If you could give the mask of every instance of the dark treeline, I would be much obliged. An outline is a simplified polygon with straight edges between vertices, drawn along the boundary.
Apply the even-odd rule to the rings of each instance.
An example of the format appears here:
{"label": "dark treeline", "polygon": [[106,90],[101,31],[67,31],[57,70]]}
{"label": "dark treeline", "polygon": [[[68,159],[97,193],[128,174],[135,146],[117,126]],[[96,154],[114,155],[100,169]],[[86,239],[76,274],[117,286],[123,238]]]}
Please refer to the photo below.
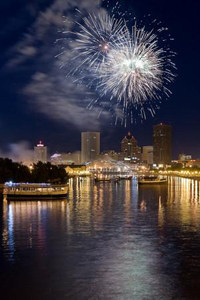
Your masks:
{"label": "dark treeline", "polygon": [[52,163],[46,163],[38,162],[37,164],[33,164],[33,168],[31,171],[28,167],[16,162],[14,162],[10,159],[6,158],[0,158],[0,183],[4,183],[8,181],[19,182],[33,182],[37,183],[46,182],[59,183],[63,183],[67,181],[67,174],[65,170],[65,169],[59,167],[51,164]]}

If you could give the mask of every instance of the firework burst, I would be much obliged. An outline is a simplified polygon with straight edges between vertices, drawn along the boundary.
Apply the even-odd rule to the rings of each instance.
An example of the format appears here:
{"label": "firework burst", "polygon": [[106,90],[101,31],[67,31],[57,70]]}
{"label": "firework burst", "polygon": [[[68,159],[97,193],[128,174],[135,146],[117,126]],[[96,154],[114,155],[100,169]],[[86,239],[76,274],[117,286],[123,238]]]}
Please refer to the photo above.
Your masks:
{"label": "firework burst", "polygon": [[[90,108],[97,103],[101,106],[111,107],[112,111],[119,111],[121,104],[122,108],[123,116],[129,115],[133,116],[133,110],[140,108],[142,117],[145,116],[144,107],[151,111],[152,116],[155,113],[154,108],[161,100],[164,95],[168,97],[171,94],[168,86],[174,79],[174,73],[175,65],[172,61],[173,53],[168,45],[168,40],[160,36],[167,28],[160,27],[149,31],[143,26],[139,26],[135,23],[130,31],[129,26],[125,19],[120,16],[116,18],[105,13],[98,14],[90,14],[86,17],[82,18],[80,22],[75,22],[76,31],[70,32],[75,38],[73,53],[74,55],[73,59],[76,63],[68,75],[77,75],[75,82],[87,85],[98,93],[97,99],[92,100],[88,107]],[[106,101],[110,105],[105,105]]]}
{"label": "firework burst", "polygon": [[160,96],[160,92],[162,92],[168,96],[170,92],[166,85],[173,81],[174,77],[172,70],[175,67],[171,60],[173,53],[167,49],[159,47],[158,36],[153,31],[147,32],[144,27],[140,29],[135,24],[131,34],[126,30],[121,38],[120,42],[115,44],[113,48],[108,52],[105,60],[98,69],[98,75],[100,79],[98,87],[102,92],[104,94],[109,94],[116,98],[118,102],[123,102],[124,107],[128,107],[130,105],[143,105],[143,103],[152,99],[158,99]]}
{"label": "firework burst", "polygon": [[123,38],[126,27],[125,22],[123,19],[116,20],[114,16],[110,16],[103,12],[97,15],[91,14],[87,17],[83,18],[82,23],[76,22],[79,27],[79,31],[75,32],[76,40],[77,44],[76,47],[76,51],[78,51],[78,55],[82,58],[84,66],[88,65],[89,68],[93,68],[93,70],[97,71],[99,66],[104,63],[106,58],[107,54],[110,50],[115,48],[116,44],[120,43]]}

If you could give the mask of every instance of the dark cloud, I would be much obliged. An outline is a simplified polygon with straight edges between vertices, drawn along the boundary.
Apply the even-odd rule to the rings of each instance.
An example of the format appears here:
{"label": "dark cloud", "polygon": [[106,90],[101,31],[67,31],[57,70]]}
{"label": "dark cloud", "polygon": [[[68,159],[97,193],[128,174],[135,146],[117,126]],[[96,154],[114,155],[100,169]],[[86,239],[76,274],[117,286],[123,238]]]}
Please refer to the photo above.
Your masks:
{"label": "dark cloud", "polygon": [[[63,16],[67,16],[69,20],[74,18],[75,7],[86,13],[102,10],[99,5],[99,1],[89,0],[79,1],[81,0],[67,1],[55,0],[45,11],[41,12],[36,20],[22,40],[13,47],[13,57],[6,66],[11,70],[19,66],[26,66],[30,61],[34,62],[34,70],[27,85],[22,88],[22,91],[28,101],[30,107],[54,120],[63,122],[65,121],[81,128],[100,128],[100,122],[98,118],[98,110],[94,109],[90,110],[86,109],[88,103],[96,98],[96,94],[89,89],[86,85],[78,85],[74,82],[77,80],[76,75],[66,78],[66,74],[70,72],[70,65],[66,65],[63,69],[58,68],[64,60],[66,62],[73,60],[73,43],[66,45],[64,55],[54,58],[61,50],[62,45],[54,43],[58,35],[58,30],[61,28],[68,31],[73,29],[74,23],[69,21],[65,23]],[[108,113],[104,112],[101,116],[102,119],[108,118]]]}

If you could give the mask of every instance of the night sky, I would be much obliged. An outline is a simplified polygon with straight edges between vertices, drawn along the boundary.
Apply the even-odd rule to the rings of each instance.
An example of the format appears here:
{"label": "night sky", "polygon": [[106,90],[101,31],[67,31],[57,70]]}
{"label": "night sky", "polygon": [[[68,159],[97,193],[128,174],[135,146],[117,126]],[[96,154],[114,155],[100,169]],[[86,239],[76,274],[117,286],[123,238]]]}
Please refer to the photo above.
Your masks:
{"label": "night sky", "polygon": [[[10,149],[13,144],[18,144],[24,141],[28,143],[25,147],[33,147],[41,138],[49,148],[49,151],[52,155],[55,151],[66,152],[80,149],[80,132],[86,130],[101,130],[101,148],[119,150],[119,144],[124,135],[130,130],[137,140],[140,146],[152,144],[152,125],[162,122],[172,125],[173,131],[173,149],[174,159],[181,152],[191,154],[195,157],[200,157],[200,119],[199,72],[200,68],[199,51],[200,47],[199,20],[200,5],[197,1],[161,0],[122,0],[118,2],[122,5],[121,10],[128,10],[139,20],[148,14],[161,21],[163,25],[168,27],[171,34],[175,40],[171,46],[177,54],[174,60],[177,67],[177,77],[170,87],[172,94],[168,100],[163,100],[161,107],[154,118],[149,115],[146,121],[142,122],[138,120],[136,124],[128,124],[126,128],[120,124],[116,126],[111,124],[111,118],[97,117],[95,109],[91,112],[85,109],[84,95],[87,91],[76,90],[74,85],[65,79],[65,70],[60,70],[55,56],[59,51],[55,42],[58,37],[58,29],[62,27],[63,15],[73,17],[75,6],[86,12],[97,12],[99,8],[96,0],[51,0],[37,0],[33,1],[21,0],[7,0],[0,3],[1,16],[0,21],[1,54],[0,61],[1,66],[0,73],[0,97],[1,101],[0,120],[0,149],[4,153]],[[112,7],[112,0],[109,5]]]}

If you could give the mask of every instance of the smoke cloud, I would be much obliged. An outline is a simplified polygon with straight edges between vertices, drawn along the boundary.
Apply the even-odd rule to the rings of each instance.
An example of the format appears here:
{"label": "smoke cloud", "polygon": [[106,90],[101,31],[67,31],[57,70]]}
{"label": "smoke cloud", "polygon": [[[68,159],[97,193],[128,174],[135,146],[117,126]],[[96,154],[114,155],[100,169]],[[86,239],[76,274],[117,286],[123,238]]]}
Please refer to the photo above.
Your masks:
{"label": "smoke cloud", "polygon": [[6,151],[0,151],[0,157],[9,158],[16,162],[22,163],[26,165],[30,165],[33,161],[33,156],[34,152],[30,145],[27,141],[21,141],[17,143],[12,143],[8,145],[8,150]]}

